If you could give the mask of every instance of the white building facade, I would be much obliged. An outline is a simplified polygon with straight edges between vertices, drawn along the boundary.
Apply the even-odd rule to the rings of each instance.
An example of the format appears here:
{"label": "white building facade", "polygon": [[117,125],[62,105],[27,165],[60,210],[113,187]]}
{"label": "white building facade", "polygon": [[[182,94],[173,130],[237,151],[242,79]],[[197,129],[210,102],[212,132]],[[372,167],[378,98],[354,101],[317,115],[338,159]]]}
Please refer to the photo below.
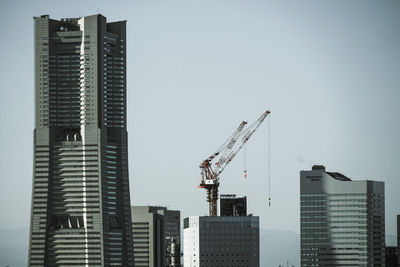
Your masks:
{"label": "white building facade", "polygon": [[259,216],[228,217],[206,216],[192,216],[184,219],[184,228],[183,232],[184,238],[184,267],[210,267],[225,266],[234,267],[238,266],[249,267],[259,267]]}

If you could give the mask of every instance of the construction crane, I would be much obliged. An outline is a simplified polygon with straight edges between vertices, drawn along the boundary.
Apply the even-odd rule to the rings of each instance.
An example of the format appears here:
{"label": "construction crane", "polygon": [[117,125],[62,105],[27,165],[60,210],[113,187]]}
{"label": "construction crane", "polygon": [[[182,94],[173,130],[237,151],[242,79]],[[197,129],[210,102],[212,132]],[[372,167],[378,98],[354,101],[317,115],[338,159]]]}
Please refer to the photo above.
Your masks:
{"label": "construction crane", "polygon": [[220,182],[219,180],[219,176],[246,143],[271,112],[267,110],[252,124],[245,129],[247,123],[246,121],[242,121],[234,133],[219,147],[215,153],[214,153],[200,164],[201,174],[201,182],[198,188],[205,188],[207,191],[207,200],[209,203],[209,216],[217,216],[217,210],[218,190]]}

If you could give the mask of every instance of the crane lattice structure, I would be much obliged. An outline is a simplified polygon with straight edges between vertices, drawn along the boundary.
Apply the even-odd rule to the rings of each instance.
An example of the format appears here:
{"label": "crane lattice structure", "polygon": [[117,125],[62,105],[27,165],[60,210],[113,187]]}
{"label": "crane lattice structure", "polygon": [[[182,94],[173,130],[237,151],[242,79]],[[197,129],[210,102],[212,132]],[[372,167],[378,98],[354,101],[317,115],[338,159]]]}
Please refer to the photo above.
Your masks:
{"label": "crane lattice structure", "polygon": [[217,216],[217,210],[218,190],[220,182],[219,176],[228,165],[242,148],[270,113],[268,109],[252,124],[245,129],[247,123],[246,121],[242,121],[236,130],[212,155],[202,162],[200,166],[202,179],[198,188],[205,188],[207,191],[207,200],[209,203],[209,216]]}

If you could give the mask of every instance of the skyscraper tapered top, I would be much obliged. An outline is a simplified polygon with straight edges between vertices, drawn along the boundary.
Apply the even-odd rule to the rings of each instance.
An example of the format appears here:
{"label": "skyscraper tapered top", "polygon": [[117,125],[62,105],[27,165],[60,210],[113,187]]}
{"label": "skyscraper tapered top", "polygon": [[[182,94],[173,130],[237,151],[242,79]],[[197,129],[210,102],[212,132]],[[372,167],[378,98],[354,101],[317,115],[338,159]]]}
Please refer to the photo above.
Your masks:
{"label": "skyscraper tapered top", "polygon": [[58,20],[53,20],[47,15],[35,18],[35,58],[36,128],[49,126],[76,127],[83,125],[96,125],[100,128],[104,126],[126,128],[126,21],[107,23],[105,17],[101,15],[95,15],[82,18],[70,18]]}

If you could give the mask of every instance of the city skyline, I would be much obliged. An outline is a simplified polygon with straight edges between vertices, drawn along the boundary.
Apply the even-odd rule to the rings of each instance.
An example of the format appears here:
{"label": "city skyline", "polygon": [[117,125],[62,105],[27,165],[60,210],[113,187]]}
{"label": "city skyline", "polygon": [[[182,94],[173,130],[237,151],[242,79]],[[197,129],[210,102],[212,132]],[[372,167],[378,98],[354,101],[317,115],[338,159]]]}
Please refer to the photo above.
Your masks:
{"label": "city skyline", "polygon": [[[182,217],[207,214],[207,206],[203,193],[196,187],[200,179],[198,163],[223,141],[239,121],[251,119],[266,108],[272,110],[271,126],[272,156],[272,207],[267,207],[265,136],[261,128],[249,143],[248,156],[248,178],[244,181],[241,154],[222,175],[221,194],[232,193],[249,196],[249,212],[260,215],[260,228],[293,231],[299,233],[299,194],[298,171],[322,163],[357,180],[371,179],[384,181],[386,185],[386,219],[387,233],[396,233],[396,226],[393,219],[400,211],[396,203],[400,202],[396,189],[400,187],[398,176],[397,152],[399,148],[400,125],[396,116],[399,112],[399,83],[400,41],[396,30],[399,26],[399,2],[389,1],[386,5],[368,1],[363,4],[313,1],[303,5],[296,3],[227,2],[215,3],[208,1],[201,3],[124,2],[118,7],[105,2],[82,3],[80,10],[43,1],[37,3],[2,1],[1,6],[2,18],[1,34],[19,42],[4,42],[1,47],[7,52],[0,66],[4,80],[1,101],[1,122],[12,134],[2,131],[1,136],[0,197],[1,211],[8,214],[0,220],[1,229],[29,225],[29,218],[32,169],[33,89],[33,55],[32,16],[47,14],[56,19],[101,13],[111,20],[128,19],[128,120],[131,205],[161,204],[182,211]],[[163,190],[178,184],[182,194],[177,198],[175,190]],[[15,57],[27,58],[26,64],[15,66]],[[204,128],[204,118],[210,126]],[[7,209],[10,202],[15,209]]]}

